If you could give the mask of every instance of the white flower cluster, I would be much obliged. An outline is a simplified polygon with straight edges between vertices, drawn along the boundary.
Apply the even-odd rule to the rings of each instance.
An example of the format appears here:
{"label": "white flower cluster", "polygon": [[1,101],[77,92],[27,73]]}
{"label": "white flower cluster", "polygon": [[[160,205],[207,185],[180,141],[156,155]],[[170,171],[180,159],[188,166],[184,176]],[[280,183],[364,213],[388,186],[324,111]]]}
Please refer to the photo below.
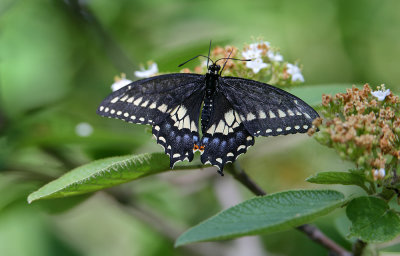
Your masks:
{"label": "white flower cluster", "polygon": [[261,47],[264,43],[268,48],[269,46],[269,42],[262,42],[258,43],[254,43],[249,45],[248,49],[242,52],[242,56],[246,59],[253,59],[250,61],[246,62],[246,67],[250,69],[252,69],[253,73],[257,74],[261,69],[269,67],[269,64],[263,62],[262,58],[262,54],[263,50],[262,51]]}
{"label": "white flower cluster", "polygon": [[[251,59],[251,61],[246,62],[246,68],[252,69],[253,73],[257,74],[261,69],[268,68],[271,64],[263,62],[263,57],[267,57],[270,62],[283,62],[283,56],[279,52],[272,50],[268,41],[263,42],[255,43],[251,44],[242,52],[242,56],[246,59]],[[299,67],[296,65],[290,63],[286,63],[287,72],[291,77],[291,82],[304,82],[304,78]],[[266,49],[266,54],[264,53]]]}

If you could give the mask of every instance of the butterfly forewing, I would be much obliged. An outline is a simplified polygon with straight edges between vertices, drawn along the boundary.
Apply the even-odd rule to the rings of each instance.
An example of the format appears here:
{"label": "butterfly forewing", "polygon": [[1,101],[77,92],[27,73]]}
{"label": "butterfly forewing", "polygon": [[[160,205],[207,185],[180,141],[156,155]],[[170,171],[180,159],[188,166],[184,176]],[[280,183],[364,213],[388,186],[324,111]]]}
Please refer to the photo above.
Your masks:
{"label": "butterfly forewing", "polygon": [[291,94],[278,88],[262,83],[251,80],[233,77],[224,77],[220,79],[220,85],[224,94],[239,114],[240,119],[249,133],[255,136],[273,136],[307,132],[312,126],[312,121],[318,116],[317,112],[302,100]]}
{"label": "butterfly forewing", "polygon": [[169,155],[170,159],[170,167],[172,168],[176,162],[185,160],[192,161],[194,156],[193,151],[194,144],[198,144],[199,139],[198,126],[201,105],[203,98],[203,92],[200,85],[198,90],[193,93],[180,104],[173,108],[162,122],[154,126],[152,131],[157,140],[157,142],[164,147],[165,153]]}
{"label": "butterfly forewing", "polygon": [[225,164],[229,162],[233,162],[239,155],[245,153],[248,147],[254,144],[254,139],[245,128],[241,121],[238,113],[223,94],[217,91],[214,95],[212,113],[208,127],[203,132],[203,136],[200,144],[205,147],[201,157],[202,163],[215,165],[222,171]]}
{"label": "butterfly forewing", "polygon": [[182,103],[186,99],[197,90],[201,90],[204,85],[203,76],[195,74],[167,74],[137,81],[125,86],[109,95],[98,107],[97,113],[102,116],[120,119],[129,122],[141,124],[150,124],[154,125],[163,121],[175,107]]}

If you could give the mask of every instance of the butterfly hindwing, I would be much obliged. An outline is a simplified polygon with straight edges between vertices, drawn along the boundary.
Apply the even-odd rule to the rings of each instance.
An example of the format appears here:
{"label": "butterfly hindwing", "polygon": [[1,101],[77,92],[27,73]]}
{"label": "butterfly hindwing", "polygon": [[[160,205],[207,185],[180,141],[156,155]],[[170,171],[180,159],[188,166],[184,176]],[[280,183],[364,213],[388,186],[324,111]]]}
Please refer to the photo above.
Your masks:
{"label": "butterfly hindwing", "polygon": [[170,167],[172,168],[176,162],[185,160],[192,161],[194,156],[193,151],[194,144],[198,143],[199,139],[198,126],[201,105],[203,98],[203,90],[197,90],[180,104],[170,111],[164,120],[160,123],[153,126],[153,133],[157,140],[157,143],[163,146],[165,153],[170,156]]}
{"label": "butterfly hindwing", "polygon": [[127,122],[142,124],[149,124],[154,125],[162,122],[177,105],[181,104],[183,100],[190,96],[196,90],[201,90],[203,83],[203,76],[195,74],[189,74],[184,73],[180,74],[174,74],[162,75],[136,81],[131,83],[112,93],[105,99],[102,102],[98,108],[97,113],[102,116],[113,118],[121,119]]}
{"label": "butterfly hindwing", "polygon": [[278,88],[259,82],[251,80],[233,77],[224,77],[220,79],[220,85],[224,94],[232,104],[235,110],[239,113],[240,119],[252,136],[273,136],[307,132],[312,126],[312,121],[318,116],[317,112],[302,100],[291,94]]}
{"label": "butterfly hindwing", "polygon": [[209,124],[203,133],[203,136],[200,145],[204,146],[204,151],[202,152],[201,159],[202,163],[207,164],[211,164],[217,166],[222,173],[223,168],[226,163],[235,161],[238,156],[246,152],[248,147],[254,144],[254,137],[249,134],[240,119],[239,115],[224,95],[217,90],[214,95],[213,101],[214,103],[211,113]]}

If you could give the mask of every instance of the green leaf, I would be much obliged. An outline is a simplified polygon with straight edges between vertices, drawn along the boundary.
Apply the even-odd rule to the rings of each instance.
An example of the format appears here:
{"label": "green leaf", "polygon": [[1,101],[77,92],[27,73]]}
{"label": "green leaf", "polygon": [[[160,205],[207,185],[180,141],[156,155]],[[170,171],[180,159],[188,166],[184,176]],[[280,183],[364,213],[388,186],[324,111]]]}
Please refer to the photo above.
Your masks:
{"label": "green leaf", "polygon": [[312,106],[314,106],[318,105],[322,103],[322,94],[329,94],[333,95],[337,93],[344,92],[346,91],[346,88],[351,88],[353,84],[327,84],[325,85],[302,86],[301,86],[289,89],[288,92],[289,92],[295,95],[303,100]]}
{"label": "green leaf", "polygon": [[357,173],[341,172],[320,172],[315,175],[308,178],[305,180],[311,183],[322,184],[333,184],[352,185],[356,185],[361,187],[365,189],[367,189],[364,183],[366,178],[362,175]]}
{"label": "green leaf", "polygon": [[244,236],[269,233],[273,232],[286,230],[309,222],[315,218],[323,215],[342,205],[345,201],[343,194],[339,192],[331,190],[301,190],[299,191],[289,191],[277,193],[261,197],[257,197],[246,201],[221,212],[183,233],[176,241],[175,246],[179,246],[195,242],[219,240]]}
{"label": "green leaf", "polygon": [[351,236],[355,236],[366,242],[375,243],[385,242],[391,240],[400,234],[400,219],[394,210],[390,209],[389,205],[384,200],[374,197],[359,197],[351,201],[347,207],[346,212],[347,216],[352,223],[351,230]]}
{"label": "green leaf", "polygon": [[72,170],[59,178],[47,184],[38,190],[32,193],[28,197],[28,202],[30,203],[36,200],[42,199],[66,197],[95,191],[114,186],[119,184],[128,182],[139,178],[169,170],[169,157],[162,153],[152,153],[154,154],[133,155],[107,158],[95,161]]}

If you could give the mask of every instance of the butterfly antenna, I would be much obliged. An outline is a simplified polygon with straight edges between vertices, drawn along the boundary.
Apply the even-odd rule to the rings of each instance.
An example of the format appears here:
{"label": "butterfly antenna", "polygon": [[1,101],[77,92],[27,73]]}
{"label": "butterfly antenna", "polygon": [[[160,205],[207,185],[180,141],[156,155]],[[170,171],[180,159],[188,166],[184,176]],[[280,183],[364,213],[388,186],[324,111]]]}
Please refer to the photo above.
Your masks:
{"label": "butterfly antenna", "polygon": [[224,68],[226,64],[229,59],[233,60],[244,61],[252,61],[252,59],[242,59],[234,58],[230,58],[230,56],[232,52],[233,51],[231,51],[228,57],[224,58],[221,58],[215,61],[215,63],[216,63],[221,60],[225,59],[226,60],[223,65],[222,70],[221,68],[220,75],[221,75]]}
{"label": "butterfly antenna", "polygon": [[210,42],[208,55],[207,59],[208,57],[207,62],[207,69],[209,65],[209,63],[210,57],[209,59],[210,53],[212,40],[210,40]]}
{"label": "butterfly antenna", "polygon": [[233,51],[233,49],[232,49],[227,58],[223,58],[221,59],[226,59],[226,60],[223,65],[222,70],[221,68],[220,74],[221,76],[223,69],[224,71],[224,68],[227,62],[230,58],[231,55]]}
{"label": "butterfly antenna", "polygon": [[211,60],[211,62],[215,63],[207,56],[203,55],[198,55],[190,59],[179,65],[177,66],[180,67],[193,60],[199,57],[204,57],[208,59],[207,64],[208,67],[208,61]]}
{"label": "butterfly antenna", "polygon": [[228,59],[236,60],[241,61],[252,61],[252,59],[245,59],[231,58],[221,58],[216,61],[217,63],[219,60]]}

